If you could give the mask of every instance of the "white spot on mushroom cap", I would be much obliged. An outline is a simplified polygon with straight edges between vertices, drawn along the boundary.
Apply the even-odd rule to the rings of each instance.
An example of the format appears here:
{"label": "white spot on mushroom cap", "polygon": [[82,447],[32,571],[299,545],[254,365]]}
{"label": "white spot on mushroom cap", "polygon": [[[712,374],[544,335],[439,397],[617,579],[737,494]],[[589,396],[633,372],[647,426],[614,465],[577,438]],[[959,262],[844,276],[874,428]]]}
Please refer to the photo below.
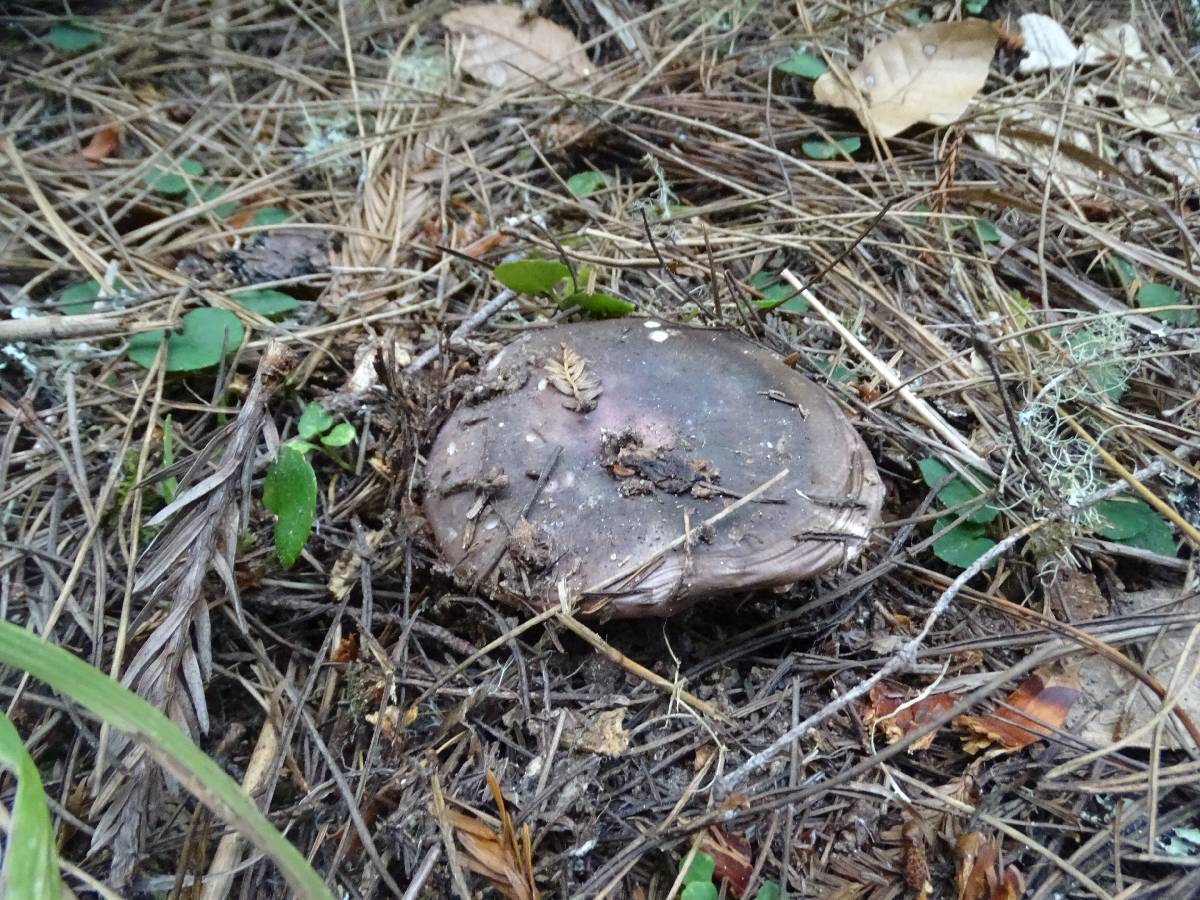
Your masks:
{"label": "white spot on mushroom cap", "polygon": [[450,442],[446,448],[446,456],[452,456],[456,454],[457,450],[456,444],[454,442]]}
{"label": "white spot on mushroom cap", "polygon": [[650,333],[649,337],[651,341],[658,343],[666,341],[669,337],[669,333],[664,330],[657,330]]}
{"label": "white spot on mushroom cap", "polygon": [[532,432],[530,432],[525,435],[525,441],[531,443],[535,443],[538,439],[538,435]]}
{"label": "white spot on mushroom cap", "polygon": [[660,323],[654,320],[646,320],[644,323],[644,327],[648,329],[655,329],[660,328]]}

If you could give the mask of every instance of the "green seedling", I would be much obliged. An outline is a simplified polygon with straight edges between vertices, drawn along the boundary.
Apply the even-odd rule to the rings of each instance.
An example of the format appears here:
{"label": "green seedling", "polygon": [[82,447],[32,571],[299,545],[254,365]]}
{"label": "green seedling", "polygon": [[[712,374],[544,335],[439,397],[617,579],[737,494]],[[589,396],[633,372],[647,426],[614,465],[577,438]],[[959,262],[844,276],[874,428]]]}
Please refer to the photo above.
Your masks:
{"label": "green seedling", "polygon": [[[92,311],[101,297],[101,287],[98,281],[90,280],[71,287],[63,291],[59,298],[58,306],[62,314],[70,316],[84,314]],[[120,279],[113,279],[113,290],[120,292],[128,290],[128,285]]]}
{"label": "green seedling", "polygon": [[357,432],[353,425],[344,422],[335,425],[332,416],[318,404],[312,403],[305,408],[298,424],[298,436],[283,444],[268,470],[263,487],[263,505],[276,516],[274,535],[277,558],[284,569],[289,569],[296,561],[310,536],[316,509],[317,489],[316,473],[307,455],[315,450],[329,450],[347,446],[357,438]]}
{"label": "green seedling", "polygon": [[[937,491],[936,499],[941,506],[954,512],[935,521],[933,533],[941,535],[932,544],[933,554],[944,562],[965,570],[995,545],[987,536],[985,526],[1000,514],[996,507],[978,502],[984,492],[933,457],[918,460],[918,468],[926,485]],[[972,504],[978,504],[972,506],[964,521],[951,525],[964,511],[958,507],[965,507]],[[992,487],[984,478],[975,475],[981,484]]]}
{"label": "green seedling", "polygon": [[862,141],[857,135],[839,139],[833,142],[821,140],[806,141],[801,144],[802,152],[811,159],[820,160],[832,160],[851,154],[861,149]]}
{"label": "green seedling", "polygon": [[805,51],[798,51],[790,57],[775,65],[776,70],[810,79],[814,79],[825,73],[828,67],[821,58]]}
{"label": "green seedling", "polygon": [[164,169],[154,167],[148,170],[142,180],[150,189],[167,196],[175,196],[184,194],[189,191],[196,179],[203,175],[205,170],[202,164],[192,159],[183,159]]}
{"label": "green seedling", "polygon": [[584,171],[575,174],[568,178],[566,184],[571,193],[578,197],[587,197],[612,185],[612,178],[604,173],[592,171]]}
{"label": "green seedling", "polygon": [[100,45],[103,41],[102,34],[76,22],[61,22],[53,25],[48,35],[49,41],[54,48],[64,53],[77,53]]}
{"label": "green seedling", "polygon": [[808,312],[808,306],[804,298],[795,289],[775,275],[765,270],[761,270],[748,279],[747,284],[762,295],[761,299],[752,301],[757,308],[765,310],[778,310],[791,313],[800,314]]}
{"label": "green seedling", "polygon": [[[500,264],[494,271],[495,278],[506,287],[519,293],[549,297],[563,309],[578,308],[589,315],[600,318],[611,318],[620,317],[636,310],[636,305],[607,294],[581,290],[579,284],[573,277],[570,268],[559,260],[539,259],[527,259]],[[587,278],[579,279],[586,283]]]}
{"label": "green seedling", "polygon": [[165,368],[167,372],[185,372],[201,370],[216,365],[229,352],[237,348],[243,338],[245,330],[237,316],[226,310],[214,308],[203,308],[190,311],[183,318],[181,331],[168,335],[162,328],[136,334],[130,339],[126,352],[129,359],[148,369],[153,363],[161,342],[166,338],[167,346]]}
{"label": "green seedling", "polygon": [[[702,851],[697,851],[683,876],[682,883],[683,887],[679,900],[718,900],[719,892],[713,881],[715,869],[715,861],[712,856]],[[765,881],[754,895],[753,900],[778,900],[781,893],[779,885],[773,881]]]}

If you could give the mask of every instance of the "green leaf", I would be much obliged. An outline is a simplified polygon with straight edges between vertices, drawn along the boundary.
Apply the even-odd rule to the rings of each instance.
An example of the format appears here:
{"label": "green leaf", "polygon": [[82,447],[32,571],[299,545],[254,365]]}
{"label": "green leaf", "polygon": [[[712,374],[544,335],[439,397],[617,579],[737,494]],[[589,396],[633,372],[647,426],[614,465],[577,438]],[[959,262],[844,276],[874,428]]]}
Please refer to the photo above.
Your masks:
{"label": "green leaf", "polygon": [[1088,328],[1084,328],[1070,334],[1065,341],[1075,362],[1081,365],[1089,377],[1095,381],[1100,393],[1106,398],[1112,401],[1118,401],[1127,389],[1126,375],[1121,366],[1115,363],[1103,361],[1103,357],[1110,352],[1106,340],[1099,331]]}
{"label": "green leaf", "polygon": [[905,216],[905,220],[911,224],[920,225],[926,224],[932,211],[928,204],[924,202],[919,202],[913,206],[912,210],[909,214]]}
{"label": "green leaf", "polygon": [[781,893],[780,885],[774,881],[766,881],[760,887],[755,895],[754,900],[779,900]]}
{"label": "green leaf", "polygon": [[814,361],[814,365],[823,372],[824,372],[829,381],[837,383],[847,383],[855,378],[855,371],[839,363],[836,364],[825,358],[819,358]]}
{"label": "green leaf", "polygon": [[571,295],[561,302],[562,308],[570,308],[577,307],[595,318],[616,318],[624,316],[636,310],[636,305],[624,300],[601,293],[593,293],[579,292]]}
{"label": "green leaf", "polygon": [[251,219],[249,224],[255,226],[274,226],[283,224],[293,219],[293,214],[285,210],[272,207],[256,210]]}
{"label": "green leaf", "polygon": [[[1144,283],[1139,288],[1136,295],[1138,306],[1149,309],[1180,304],[1180,297],[1178,292],[1173,286],[1156,283]],[[1189,326],[1195,324],[1199,316],[1196,310],[1182,309],[1160,311],[1150,313],[1162,321],[1179,326]]]}
{"label": "green leaf", "polygon": [[562,261],[543,259],[528,259],[499,264],[494,271],[495,278],[508,289],[521,293],[530,294],[550,293],[562,280],[570,278],[570,270]]}
{"label": "green leaf", "polygon": [[[961,523],[951,528],[946,527],[955,519],[948,517],[935,521],[934,532],[942,535],[931,544],[934,554],[944,562],[965,570],[994,546],[995,542],[986,537],[983,526],[969,521]],[[986,568],[991,569],[997,564],[994,559]]]}
{"label": "green leaf", "polygon": [[981,243],[999,243],[1001,240],[1001,236],[995,225],[989,220],[985,218],[976,218],[974,221],[974,227],[977,235]]}
{"label": "green leaf", "polygon": [[0,896],[16,898],[57,899],[62,895],[55,836],[43,786],[37,766],[26,750],[19,734],[6,715],[0,713],[0,766],[10,770],[17,778],[16,790],[12,803],[2,869],[0,873]]}
{"label": "green leaf", "polygon": [[[63,315],[71,316],[88,313],[94,309],[96,303],[100,298],[100,283],[94,279],[67,288],[59,297],[59,308]],[[113,290],[120,291],[128,290],[128,285],[119,279],[113,279]]]}
{"label": "green leaf", "polygon": [[51,44],[55,49],[69,53],[79,52],[100,45],[103,41],[103,35],[89,28],[77,24],[64,22],[55,24],[50,30],[48,37]]}
{"label": "green leaf", "polygon": [[980,15],[988,4],[989,0],[964,0],[963,9],[971,15]]}
{"label": "green leaf", "polygon": [[270,465],[263,486],[263,505],[276,516],[274,533],[277,556],[281,565],[289,570],[300,554],[310,534],[316,509],[317,485],[315,473],[311,464],[302,451],[290,443],[281,445],[277,458]]}
{"label": "green leaf", "polygon": [[305,407],[298,424],[298,433],[300,437],[307,440],[315,437],[327,431],[333,424],[333,416],[317,403],[310,403]]}
{"label": "green leaf", "polygon": [[1115,255],[1108,256],[1108,262],[1109,266],[1116,275],[1120,286],[1128,288],[1134,284],[1137,279],[1135,267],[1125,258]]}
{"label": "green leaf", "polygon": [[679,895],[680,900],[718,900],[719,894],[717,888],[710,882],[694,882],[687,885]]}
{"label": "green leaf", "polygon": [[586,197],[608,187],[612,182],[611,177],[603,173],[592,171],[584,171],[575,174],[568,178],[566,184],[571,193],[579,197]]}
{"label": "green leaf", "polygon": [[816,78],[826,72],[828,67],[821,58],[805,51],[798,51],[789,58],[776,64],[775,68],[786,73],[812,79]]}
{"label": "green leaf", "polygon": [[307,900],[332,900],[332,894],[301,853],[281,835],[238,784],[155,707],[72,654],[8,622],[0,621],[0,663],[26,671],[55,691],[89,710],[93,715],[142,744],[153,759],[161,765],[195,797],[263,853],[274,860],[297,897]]}
{"label": "green leaf", "polygon": [[358,436],[354,426],[348,423],[340,423],[321,438],[321,444],[326,447],[333,448],[342,447],[348,445]]}
{"label": "green leaf", "polygon": [[1138,498],[1104,500],[1095,505],[1102,522],[1094,531],[1099,537],[1129,546],[1147,550],[1162,555],[1173,557],[1177,554],[1173,533],[1169,524],[1148,503]]}
{"label": "green leaf", "polygon": [[168,169],[151,168],[143,177],[143,181],[153,190],[165,195],[171,196],[183,194],[189,190],[190,182],[203,175],[205,170],[202,164],[192,159],[182,159]]}
{"label": "green leaf", "polygon": [[[218,184],[208,184],[198,189],[194,187],[188,189],[188,201],[197,205],[215,200],[223,195],[223,190]],[[211,210],[213,214],[222,219],[227,218],[235,213],[238,207],[236,200],[215,205]]]}
{"label": "green leaf", "polygon": [[[162,456],[164,469],[168,469],[174,464],[173,451],[173,419],[169,413],[163,420]],[[165,503],[169,504],[174,500],[177,492],[178,483],[176,477],[172,476],[165,479],[160,483],[159,492]]]}
{"label": "green leaf", "polygon": [[903,11],[901,15],[909,24],[917,26],[930,23],[931,17],[925,12],[916,8]]}
{"label": "green leaf", "polygon": [[[955,475],[952,479],[937,491],[937,499],[948,509],[973,501],[983,493],[961,477]],[[933,488],[955,473],[934,457],[930,457],[918,461],[917,465],[927,486]],[[967,521],[984,525],[994,520],[1000,514],[997,508],[987,505],[983,505],[971,511]]]}
{"label": "green leaf", "polygon": [[843,153],[852,154],[861,148],[861,138],[852,136],[832,142],[819,140],[803,142],[801,146],[802,152],[811,159],[820,160],[830,160],[841,157]]}
{"label": "green leaf", "polygon": [[786,312],[801,314],[808,312],[807,301],[789,285],[780,281],[778,277],[764,270],[760,270],[748,280],[748,284],[763,295],[761,299],[752,301],[754,306],[760,309],[769,310],[779,309]]}
{"label": "green leaf", "polygon": [[294,311],[300,307],[300,302],[291,296],[276,290],[265,289],[259,290],[245,291],[230,295],[234,301],[245,308],[265,317],[270,317]]}
{"label": "green leaf", "polygon": [[683,884],[688,885],[698,883],[712,884],[715,862],[712,856],[702,851],[697,851],[694,855],[690,864],[683,878]]}
{"label": "green leaf", "polygon": [[[212,308],[201,308],[189,312],[183,317],[182,330],[167,337],[166,372],[196,371],[216,365],[226,353],[238,347],[244,335],[244,328],[237,316],[227,310]],[[135,334],[130,340],[126,351],[129,359],[147,368],[152,365],[165,332],[161,329]]]}

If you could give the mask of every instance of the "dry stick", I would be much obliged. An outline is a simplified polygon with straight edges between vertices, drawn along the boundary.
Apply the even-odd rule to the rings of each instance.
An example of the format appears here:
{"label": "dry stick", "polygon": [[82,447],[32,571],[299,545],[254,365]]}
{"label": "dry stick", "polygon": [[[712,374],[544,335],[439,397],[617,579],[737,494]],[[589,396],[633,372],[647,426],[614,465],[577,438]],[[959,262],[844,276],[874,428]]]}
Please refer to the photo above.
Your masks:
{"label": "dry stick", "polygon": [[[952,581],[929,612],[919,633],[901,647],[894,657],[873,675],[824,706],[816,713],[789,730],[765,749],[753,755],[716,785],[721,796],[731,794],[754,772],[769,762],[812,729],[869,692],[872,687],[915,663],[918,651],[940,617],[945,612],[966,583],[1019,541],[1051,521],[1069,518],[1097,503],[1124,491],[1128,486],[1123,482],[1117,482],[1073,504],[1067,504],[1051,512],[1041,519],[1015,530],[978,558]],[[1156,460],[1148,466],[1138,471],[1134,477],[1141,480],[1161,472],[1166,463]]]}
{"label": "dry stick", "polygon": [[[512,290],[505,289],[459,325],[451,335],[448,344],[460,339],[471,333],[507,304],[515,295]],[[419,372],[437,357],[441,351],[442,347],[436,344],[423,352],[406,367],[405,371],[408,375]]]}
{"label": "dry stick", "polygon": [[560,624],[581,638],[603,655],[629,672],[668,693],[679,697],[683,702],[708,716],[728,725],[734,724],[731,718],[719,710],[667,679],[626,656],[610,645],[598,634],[578,621],[573,616],[560,612],[554,617]]}
{"label": "dry stick", "polygon": [[156,320],[133,323],[129,321],[131,310],[116,314],[108,313],[85,314],[76,316],[44,316],[28,319],[13,319],[0,322],[0,344],[18,341],[48,341],[122,334],[129,334],[159,329],[175,329],[179,323],[177,319]]}
{"label": "dry stick", "polygon": [[951,446],[963,459],[987,474],[994,474],[990,465],[967,445],[960,435],[956,432],[923,400],[915,395],[890,367],[880,360],[847,329],[840,322],[824,304],[815,297],[789,270],[785,269],[780,274],[827,323],[848,344],[884,379],[928,426]]}

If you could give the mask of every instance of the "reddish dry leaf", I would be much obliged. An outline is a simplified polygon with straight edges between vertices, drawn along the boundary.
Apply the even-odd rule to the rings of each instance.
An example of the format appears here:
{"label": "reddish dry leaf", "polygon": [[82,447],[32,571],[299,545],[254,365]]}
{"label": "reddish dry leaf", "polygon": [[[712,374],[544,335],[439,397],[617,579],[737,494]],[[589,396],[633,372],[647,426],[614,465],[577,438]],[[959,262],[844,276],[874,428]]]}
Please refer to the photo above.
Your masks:
{"label": "reddish dry leaf", "polygon": [[451,810],[446,811],[447,820],[455,828],[458,839],[465,851],[464,862],[467,868],[491,881],[498,893],[509,900],[539,900],[540,896],[533,874],[531,833],[528,824],[517,831],[507,811],[502,794],[493,773],[489,770],[487,774],[488,785],[497,804],[500,821],[499,833],[479,820]]}
{"label": "reddish dry leaf", "polygon": [[991,715],[979,716],[964,715],[955,718],[955,725],[971,733],[963,739],[964,750],[974,753],[996,746],[990,752],[994,754],[1015,752],[1044,737],[1051,735],[1062,726],[1069,711],[1080,695],[1078,679],[1042,672],[1030,675],[1005,701],[1007,705]]}
{"label": "reddish dry leaf", "polygon": [[719,885],[723,879],[728,883],[730,894],[734,897],[741,897],[748,887],[753,871],[753,862],[749,840],[742,834],[728,832],[718,826],[714,826],[706,832],[699,849],[713,858],[714,862],[713,882]]}
{"label": "reddish dry leaf", "polygon": [[[889,743],[894,743],[914,731],[933,721],[954,705],[958,698],[955,694],[947,692],[928,695],[909,706],[903,706],[916,695],[912,690],[894,683],[880,683],[871,688],[870,703],[864,715],[864,723],[869,726],[877,723],[884,733]],[[909,753],[929,748],[936,734],[934,730],[907,748]]]}
{"label": "reddish dry leaf", "polygon": [[351,632],[350,634],[342,638],[332,652],[329,660],[333,663],[347,663],[356,660],[359,654],[359,641],[357,632]]}
{"label": "reddish dry leaf", "polygon": [[997,863],[997,855],[994,848],[980,832],[969,832],[959,837],[956,843],[956,883],[958,900],[988,900],[989,889],[988,884],[995,872]]}
{"label": "reddish dry leaf", "polygon": [[100,162],[109,157],[120,144],[120,133],[115,126],[107,126],[95,132],[86,146],[82,149],[81,154],[87,161]]}

